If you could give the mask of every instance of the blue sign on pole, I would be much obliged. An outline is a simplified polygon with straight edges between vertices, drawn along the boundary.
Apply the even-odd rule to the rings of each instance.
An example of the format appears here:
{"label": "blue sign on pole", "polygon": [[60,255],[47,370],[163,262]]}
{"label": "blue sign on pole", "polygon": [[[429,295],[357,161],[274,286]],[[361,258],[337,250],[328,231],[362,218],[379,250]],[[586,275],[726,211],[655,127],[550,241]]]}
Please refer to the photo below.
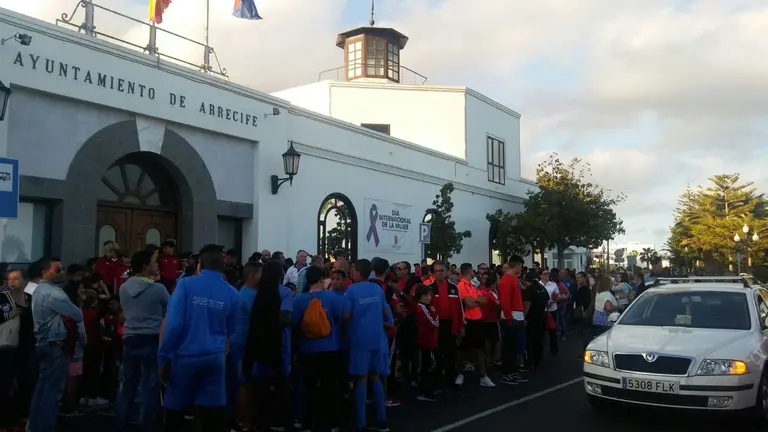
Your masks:
{"label": "blue sign on pole", "polygon": [[429,223],[420,223],[420,231],[419,235],[420,239],[420,243],[425,244],[426,244],[430,243],[431,239],[431,224]]}
{"label": "blue sign on pole", "polygon": [[15,159],[5,158],[0,158],[0,219],[14,219],[18,218],[19,212],[19,161]]}

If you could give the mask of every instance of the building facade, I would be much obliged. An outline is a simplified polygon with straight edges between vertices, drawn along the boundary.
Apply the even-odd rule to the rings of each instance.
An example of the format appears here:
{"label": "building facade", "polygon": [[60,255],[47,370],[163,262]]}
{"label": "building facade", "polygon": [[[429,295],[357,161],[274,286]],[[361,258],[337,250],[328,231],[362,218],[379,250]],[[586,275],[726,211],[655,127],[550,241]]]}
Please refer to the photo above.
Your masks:
{"label": "building facade", "polygon": [[592,250],[591,253],[594,261],[605,263],[607,259],[609,263],[618,266],[631,268],[635,266],[645,267],[649,267],[649,260],[652,254],[658,254],[662,259],[662,263],[665,267],[669,265],[669,259],[668,254],[663,251],[658,250],[654,244],[631,241],[624,243],[616,242],[604,243],[601,248]]}
{"label": "building facade", "polygon": [[[111,239],[132,250],[173,237],[183,250],[194,250],[210,242],[240,250],[245,256],[260,249],[281,250],[291,257],[298,249],[328,253],[340,247],[355,256],[417,261],[424,255],[418,229],[442,184],[455,184],[453,217],[459,230],[473,232],[453,261],[486,262],[490,259],[489,225],[484,215],[497,209],[519,211],[530,182],[520,178],[519,115],[471,90],[401,86],[394,80],[322,84],[342,91],[341,95],[328,92],[330,111],[319,110],[287,92],[269,95],[149,55],[0,8],[0,35],[24,34],[33,37],[29,45],[11,41],[0,45],[0,80],[12,90],[5,120],[0,123],[0,155],[20,160],[20,218],[4,222],[1,256],[7,262],[24,262],[51,253],[70,263],[99,255],[100,244]],[[298,174],[273,195],[271,175],[283,176],[282,154],[291,144],[302,156]],[[394,109],[418,109],[397,114],[411,123],[401,123],[378,108],[356,118],[352,103],[366,107],[387,105],[370,101],[376,96]],[[367,124],[391,124],[389,135]],[[456,98],[452,105],[434,98]],[[412,121],[421,111],[422,121]]]}

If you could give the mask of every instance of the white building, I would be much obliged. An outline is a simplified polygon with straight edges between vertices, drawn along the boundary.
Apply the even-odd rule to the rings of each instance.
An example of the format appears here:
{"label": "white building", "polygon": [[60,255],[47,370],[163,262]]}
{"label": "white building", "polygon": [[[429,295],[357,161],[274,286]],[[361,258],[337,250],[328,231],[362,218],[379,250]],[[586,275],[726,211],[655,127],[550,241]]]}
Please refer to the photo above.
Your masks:
{"label": "white building", "polygon": [[[645,261],[645,256],[651,251],[661,254],[664,258],[664,254],[656,248],[655,244],[650,244],[633,241],[624,243],[612,242],[602,244],[601,248],[590,251],[595,262],[605,262],[606,256],[610,261],[610,263],[616,265],[624,267],[638,266],[643,267],[648,267],[649,263]],[[665,266],[669,264],[667,259],[663,259],[661,263]]]}
{"label": "white building", "polygon": [[[584,270],[587,266],[588,257],[587,250],[583,248],[572,246],[565,249],[563,255],[564,267],[569,269]],[[550,250],[546,255],[548,267],[558,267],[558,255],[556,250]]]}
{"label": "white building", "polygon": [[[520,212],[525,192],[534,185],[520,177],[519,114],[468,88],[400,84],[400,53],[408,39],[394,30],[364,27],[339,35],[340,55],[344,54],[346,82],[321,82],[268,95],[169,61],[81,33],[0,9],[0,36],[30,35],[31,43],[20,37],[0,45],[0,78],[12,91],[5,120],[0,123],[0,155],[20,160],[20,217],[5,225],[2,261],[24,261],[51,253],[73,262],[97,255],[102,242],[113,239],[132,250],[169,238],[176,238],[182,250],[193,250],[213,241],[241,250],[246,255],[265,248],[292,256],[298,248],[330,254],[332,247],[348,248],[353,257],[381,256],[393,260],[418,261],[422,256],[418,227],[439,188],[449,181],[455,185],[453,218],[458,229],[473,232],[454,262],[487,262],[490,258],[489,225],[484,215],[497,209]],[[272,176],[285,177],[281,156],[291,144],[302,156],[297,176],[274,193]]]}

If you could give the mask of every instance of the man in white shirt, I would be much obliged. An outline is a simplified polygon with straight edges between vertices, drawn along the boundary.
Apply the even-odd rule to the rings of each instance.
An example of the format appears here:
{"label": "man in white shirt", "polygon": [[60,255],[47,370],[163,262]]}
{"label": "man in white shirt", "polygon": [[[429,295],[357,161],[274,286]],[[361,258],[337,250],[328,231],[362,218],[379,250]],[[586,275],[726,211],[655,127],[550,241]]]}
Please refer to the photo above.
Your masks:
{"label": "man in white shirt", "polygon": [[42,277],[42,269],[39,262],[34,262],[29,265],[27,270],[28,280],[27,284],[23,291],[31,296],[34,292],[38,285],[38,284]]}
{"label": "man in white shirt", "polygon": [[303,250],[299,250],[296,256],[295,265],[288,269],[285,275],[284,279],[283,284],[286,285],[290,283],[297,285],[298,281],[298,275],[300,270],[307,266],[307,252]]}

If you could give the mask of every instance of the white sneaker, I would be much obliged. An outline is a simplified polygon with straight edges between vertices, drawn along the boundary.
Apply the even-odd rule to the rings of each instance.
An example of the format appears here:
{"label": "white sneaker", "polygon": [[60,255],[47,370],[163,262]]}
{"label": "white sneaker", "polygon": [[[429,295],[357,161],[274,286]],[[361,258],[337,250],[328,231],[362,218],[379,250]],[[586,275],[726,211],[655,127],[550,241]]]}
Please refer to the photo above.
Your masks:
{"label": "white sneaker", "polygon": [[88,406],[100,406],[107,405],[111,402],[105,399],[101,398],[96,397],[98,398],[90,398],[88,401]]}
{"label": "white sneaker", "polygon": [[463,374],[459,374],[456,378],[455,383],[455,385],[460,386],[462,386],[464,382],[464,376]]}
{"label": "white sneaker", "polygon": [[484,387],[496,387],[496,386],[488,376],[485,376],[480,379],[480,385]]}

